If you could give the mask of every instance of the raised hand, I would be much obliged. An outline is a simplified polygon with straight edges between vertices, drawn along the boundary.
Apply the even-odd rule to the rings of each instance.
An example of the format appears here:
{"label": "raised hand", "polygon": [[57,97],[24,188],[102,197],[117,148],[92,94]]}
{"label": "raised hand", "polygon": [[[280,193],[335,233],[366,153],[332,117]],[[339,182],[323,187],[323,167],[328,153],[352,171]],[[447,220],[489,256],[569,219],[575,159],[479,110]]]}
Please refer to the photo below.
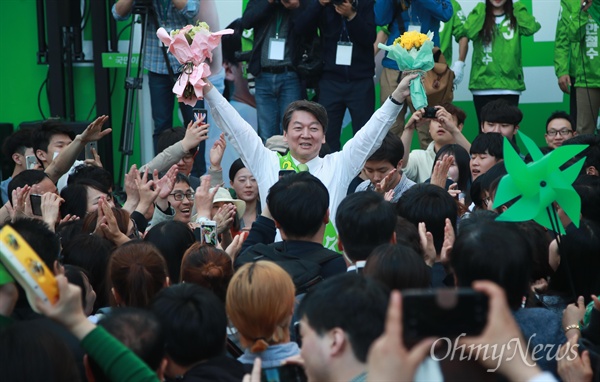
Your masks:
{"label": "raised hand", "polygon": [[57,223],[59,219],[60,212],[59,207],[65,200],[55,193],[48,192],[43,194],[41,198],[41,204],[42,218],[45,223],[49,226],[50,230],[54,231]]}
{"label": "raised hand", "polygon": [[221,163],[226,147],[226,142],[224,133],[221,133],[219,139],[215,141],[210,151],[209,155],[210,165],[213,170],[221,170]]}
{"label": "raised hand", "polygon": [[113,129],[109,128],[102,130],[102,127],[109,117],[105,115],[99,117],[95,120],[81,133],[80,138],[81,136],[81,141],[85,144],[92,141],[98,141],[111,132]]}
{"label": "raised hand", "polygon": [[208,133],[209,125],[198,119],[189,123],[184,137],[181,142],[183,147],[184,152],[188,152],[193,149],[198,147],[199,144],[207,139],[208,139]]}

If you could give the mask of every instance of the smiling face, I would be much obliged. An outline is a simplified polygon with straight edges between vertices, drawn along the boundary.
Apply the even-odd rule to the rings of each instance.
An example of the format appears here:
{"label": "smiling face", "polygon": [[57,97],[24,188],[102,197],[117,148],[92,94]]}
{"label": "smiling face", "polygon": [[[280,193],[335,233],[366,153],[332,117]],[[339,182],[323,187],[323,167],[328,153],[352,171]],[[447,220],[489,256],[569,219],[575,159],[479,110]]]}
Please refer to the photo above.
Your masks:
{"label": "smiling face", "polygon": [[231,184],[234,189],[236,193],[238,198],[248,203],[254,201],[258,199],[258,188],[257,181],[251,173],[247,168],[241,168],[235,175],[233,181],[232,179]]}
{"label": "smiling face", "polygon": [[[189,223],[191,218],[191,212],[193,204],[193,196],[191,201],[184,194],[193,195],[191,187],[187,183],[183,182],[179,182],[175,184],[175,185],[171,193],[168,198],[169,202],[175,211],[174,221],[181,221],[185,223]],[[176,195],[173,194],[178,194],[177,199],[180,199],[181,195],[184,197],[180,200],[176,200]]]}
{"label": "smiling face", "polygon": [[301,163],[305,163],[318,156],[321,147],[325,142],[325,135],[323,127],[314,115],[306,111],[300,111],[298,110],[293,113],[289,124],[286,131],[283,132],[284,140],[288,143],[291,155]]}
{"label": "smiling face", "polygon": [[86,212],[89,213],[96,211],[98,208],[98,200],[103,197],[105,197],[107,201],[111,208],[115,207],[114,202],[110,194],[106,194],[92,187],[86,186],[87,196],[87,205]]}
{"label": "smiling face", "polygon": [[546,142],[548,146],[553,149],[562,146],[563,142],[568,139],[572,138],[575,134],[572,127],[571,123],[567,119],[561,118],[555,118],[549,122],[547,128],[545,136]]}

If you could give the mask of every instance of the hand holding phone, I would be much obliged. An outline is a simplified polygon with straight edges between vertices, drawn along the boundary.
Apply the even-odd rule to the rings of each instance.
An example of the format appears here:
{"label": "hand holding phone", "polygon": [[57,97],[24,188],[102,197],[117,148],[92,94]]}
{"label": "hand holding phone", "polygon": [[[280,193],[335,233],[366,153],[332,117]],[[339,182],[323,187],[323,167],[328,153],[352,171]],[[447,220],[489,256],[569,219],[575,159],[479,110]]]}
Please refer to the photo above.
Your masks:
{"label": "hand holding phone", "polygon": [[261,382],[305,382],[308,380],[303,368],[300,365],[286,364],[278,367],[268,368],[263,368],[261,372]]}
{"label": "hand holding phone", "polygon": [[39,163],[35,155],[30,155],[26,156],[26,167],[28,170],[33,169],[37,169]]}
{"label": "hand holding phone", "polygon": [[92,142],[88,142],[85,147],[85,159],[89,159],[93,160],[95,159],[94,152],[95,150],[96,154],[98,152],[97,141],[90,141]]}
{"label": "hand holding phone", "polygon": [[30,201],[33,215],[38,216],[42,216],[41,203],[41,195],[35,194],[30,194]]}
{"label": "hand holding phone", "polygon": [[207,110],[204,108],[194,108],[193,111],[194,115],[194,119],[197,121],[199,120],[203,122],[203,123],[207,123],[206,116],[207,118]]}

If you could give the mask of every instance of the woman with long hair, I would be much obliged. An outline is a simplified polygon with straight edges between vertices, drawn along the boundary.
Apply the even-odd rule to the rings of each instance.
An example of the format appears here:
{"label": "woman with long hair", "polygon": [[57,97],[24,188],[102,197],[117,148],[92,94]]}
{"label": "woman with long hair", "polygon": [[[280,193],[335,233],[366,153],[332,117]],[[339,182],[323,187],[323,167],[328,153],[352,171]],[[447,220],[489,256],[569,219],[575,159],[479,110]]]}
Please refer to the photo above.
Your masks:
{"label": "woman with long hair", "polygon": [[[464,25],[466,36],[473,41],[473,52],[469,88],[473,94],[474,102],[478,118],[480,117],[481,110],[487,103],[496,99],[503,98],[514,106],[518,106],[520,94],[525,88],[521,55],[521,37],[533,35],[542,27],[528,11],[523,3],[510,0],[486,0],[485,3],[478,3],[468,17]],[[479,126],[483,122],[479,119]]]}

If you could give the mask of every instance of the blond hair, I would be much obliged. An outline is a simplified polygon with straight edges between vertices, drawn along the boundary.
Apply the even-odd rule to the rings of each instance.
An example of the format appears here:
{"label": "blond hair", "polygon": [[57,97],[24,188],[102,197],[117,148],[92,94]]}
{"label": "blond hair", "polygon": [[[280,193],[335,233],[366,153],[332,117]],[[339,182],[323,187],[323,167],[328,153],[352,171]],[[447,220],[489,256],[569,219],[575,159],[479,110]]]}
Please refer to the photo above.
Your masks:
{"label": "blond hair", "polygon": [[289,341],[289,327],[294,305],[295,289],[293,282],[288,273],[275,263],[268,261],[259,261],[243,265],[234,275],[227,290],[226,307],[228,317],[241,335],[242,345],[249,347],[251,352],[255,353],[264,351],[271,345]]}

